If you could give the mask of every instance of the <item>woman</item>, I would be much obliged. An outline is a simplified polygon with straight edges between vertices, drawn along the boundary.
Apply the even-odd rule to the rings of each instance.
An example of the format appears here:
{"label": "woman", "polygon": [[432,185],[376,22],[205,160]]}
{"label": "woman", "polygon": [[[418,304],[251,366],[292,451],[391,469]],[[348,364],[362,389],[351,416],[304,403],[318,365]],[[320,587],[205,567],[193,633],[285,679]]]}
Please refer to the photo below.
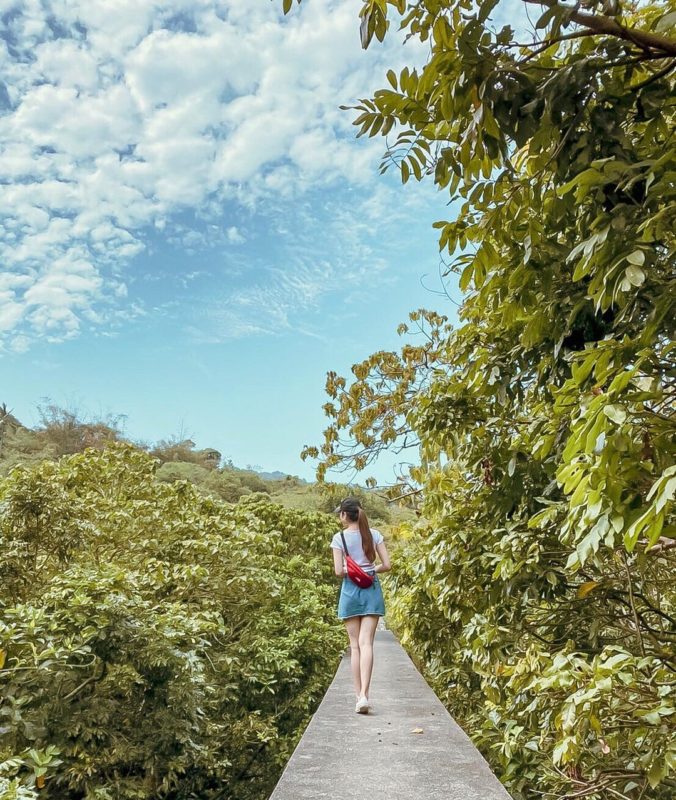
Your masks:
{"label": "woman", "polygon": [[[373,665],[373,642],[379,617],[385,615],[384,600],[379,580],[376,574],[391,570],[390,559],[381,533],[369,527],[367,517],[358,499],[349,497],[343,500],[335,510],[339,514],[344,531],[334,535],[331,544],[333,550],[335,574],[343,578],[338,606],[338,617],[344,620],[350,642],[352,675],[357,699],[355,711],[366,715],[369,711],[369,691]],[[348,577],[344,559],[343,536],[348,554],[366,571],[374,575],[373,584],[368,588],[360,588]],[[376,552],[382,562],[375,566]]]}

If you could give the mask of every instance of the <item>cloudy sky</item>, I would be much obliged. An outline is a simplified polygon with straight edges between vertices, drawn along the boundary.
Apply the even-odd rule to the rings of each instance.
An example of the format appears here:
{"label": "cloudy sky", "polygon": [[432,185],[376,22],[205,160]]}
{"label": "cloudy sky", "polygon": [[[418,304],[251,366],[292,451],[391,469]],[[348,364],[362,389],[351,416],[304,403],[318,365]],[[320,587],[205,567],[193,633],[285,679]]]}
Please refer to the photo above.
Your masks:
{"label": "cloudy sky", "polygon": [[[149,442],[183,432],[202,446],[214,446],[235,462],[312,477],[313,467],[298,460],[302,446],[322,438],[325,371],[343,371],[373,351],[399,346],[395,328],[414,307],[433,307],[453,316],[455,305],[440,293],[439,260],[431,222],[449,216],[446,200],[429,185],[401,187],[395,176],[378,176],[382,140],[355,140],[351,113],[339,109],[383,85],[386,70],[420,58],[412,43],[403,46],[397,36],[364,52],[359,47],[357,0],[307,0],[286,19],[274,0],[0,0],[0,397],[26,425],[36,424],[42,397],[89,415],[126,413],[126,434]],[[386,464],[378,474],[385,481],[392,473]]]}

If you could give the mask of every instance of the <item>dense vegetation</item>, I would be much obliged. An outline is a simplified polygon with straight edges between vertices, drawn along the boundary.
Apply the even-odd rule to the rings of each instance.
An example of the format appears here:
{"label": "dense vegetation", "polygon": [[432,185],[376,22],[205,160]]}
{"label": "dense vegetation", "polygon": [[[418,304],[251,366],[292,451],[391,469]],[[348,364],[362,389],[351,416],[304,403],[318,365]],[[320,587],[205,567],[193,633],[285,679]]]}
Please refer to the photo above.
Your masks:
{"label": "dense vegetation", "polygon": [[4,403],[0,406],[0,476],[7,475],[14,466],[31,464],[82,452],[88,448],[103,449],[113,442],[127,442],[139,450],[147,453],[159,462],[154,476],[162,482],[189,481],[202,495],[231,503],[261,492],[283,506],[300,510],[332,512],[341,498],[350,493],[361,497],[372,521],[380,526],[412,518],[412,514],[389,504],[385,498],[356,486],[324,482],[320,485],[307,482],[296,476],[273,473],[268,477],[251,469],[238,468],[213,447],[198,449],[193,441],[181,433],[153,444],[129,439],[123,432],[123,415],[110,415],[100,418],[89,418],[81,411],[61,407],[51,402],[38,406],[39,423],[32,429],[24,425]]}
{"label": "dense vegetation", "polygon": [[[197,798],[257,800],[267,797],[335,670],[345,637],[335,617],[337,588],[327,544],[336,528],[335,516],[326,515],[349,490],[339,485],[314,486],[290,475],[275,481],[225,462],[214,448],[197,449],[191,440],[179,436],[150,445],[125,440],[118,416],[86,421],[79,413],[50,404],[40,408],[40,423],[33,429],[24,426],[4,404],[0,409],[0,641],[0,800],[42,797],[125,800]],[[378,524],[387,524],[391,515],[384,500],[353,486]]]}
{"label": "dense vegetation", "polygon": [[0,486],[0,577],[3,587],[0,603],[0,710],[3,735],[0,746],[0,798],[34,797],[33,788],[43,787],[40,796],[58,798],[265,798],[335,670],[345,635],[335,621],[336,585],[326,548],[336,521],[327,515],[283,509],[258,494],[233,506],[203,496],[188,481],[164,482],[157,479],[158,461],[128,443],[114,442],[103,448],[14,468]]}
{"label": "dense vegetation", "polygon": [[415,311],[401,334],[421,333],[422,342],[409,339],[399,352],[378,352],[355,366],[350,380],[331,372],[327,382],[329,423],[322,446],[305,448],[305,456],[320,457],[318,478],[337,465],[365,468],[382,448],[418,446],[420,458],[392,493],[417,502],[425,517],[399,552],[390,609],[405,643],[418,655],[435,688],[487,756],[515,798],[668,799],[676,792],[676,528],[674,519],[676,362],[674,358],[676,208],[674,203],[676,39],[670,38],[676,19],[673,3],[592,2],[567,6],[547,0],[530,34],[491,24],[499,0],[366,0],[361,11],[362,43],[382,38],[397,18],[406,35],[426,43],[425,66],[388,72],[388,86],[358,104],[355,122],[361,135],[387,135],[383,171],[398,167],[402,180],[431,180],[454,200],[455,217],[438,222],[441,250],[465,295],[455,330],[442,314]]}
{"label": "dense vegetation", "polygon": [[[0,408],[0,475],[6,474],[17,464],[36,463],[46,458],[57,459],[64,455],[79,453],[88,448],[103,448],[112,442],[127,441],[122,429],[122,414],[89,420],[81,413],[49,403],[38,407],[40,422],[34,429],[23,425],[4,404]],[[138,449],[146,451],[160,462],[157,478],[164,481],[187,480],[194,484],[206,494],[230,502],[235,502],[241,497],[256,492],[269,493],[278,487],[278,481],[266,482],[255,471],[236,468],[230,461],[224,464],[221,453],[213,448],[197,449],[193,440],[182,436],[175,436],[151,445],[143,442],[132,442]],[[296,485],[302,482],[289,476],[286,485],[292,481]]]}

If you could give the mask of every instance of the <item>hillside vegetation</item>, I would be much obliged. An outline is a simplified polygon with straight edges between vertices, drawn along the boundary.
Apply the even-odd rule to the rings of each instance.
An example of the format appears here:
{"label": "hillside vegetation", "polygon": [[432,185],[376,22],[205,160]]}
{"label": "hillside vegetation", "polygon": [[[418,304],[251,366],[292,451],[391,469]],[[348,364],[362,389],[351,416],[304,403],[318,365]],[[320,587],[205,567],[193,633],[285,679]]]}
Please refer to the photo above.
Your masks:
{"label": "hillside vegetation", "polygon": [[88,448],[103,449],[113,442],[125,442],[157,460],[156,479],[168,483],[187,480],[204,496],[230,503],[237,503],[241,498],[260,493],[288,508],[331,513],[343,497],[353,493],[361,498],[373,523],[391,530],[399,522],[416,518],[411,512],[389,503],[384,497],[358,486],[348,486],[338,483],[308,483],[298,477],[277,472],[274,478],[267,478],[254,470],[237,467],[214,448],[199,449],[191,439],[174,436],[152,444],[130,440],[124,434],[122,427],[123,415],[116,415],[88,420],[81,413],[51,404],[39,406],[39,424],[33,428],[23,425],[5,404],[0,405],[0,476],[7,475],[14,466],[40,463],[44,459],[56,460],[65,455],[80,453]]}
{"label": "hillside vegetation", "polygon": [[[128,800],[179,798],[262,800],[267,797],[335,671],[344,645],[344,632],[334,616],[338,589],[327,545],[336,529],[336,517],[310,507],[333,508],[338,487],[321,495],[295,479],[266,482],[252,472],[219,466],[213,450],[196,450],[191,441],[163,442],[149,449],[124,441],[114,421],[82,423],[75,414],[52,407],[37,430],[28,430],[4,408],[0,460],[0,582],[0,798]],[[287,508],[277,501],[291,498],[304,508]]]}

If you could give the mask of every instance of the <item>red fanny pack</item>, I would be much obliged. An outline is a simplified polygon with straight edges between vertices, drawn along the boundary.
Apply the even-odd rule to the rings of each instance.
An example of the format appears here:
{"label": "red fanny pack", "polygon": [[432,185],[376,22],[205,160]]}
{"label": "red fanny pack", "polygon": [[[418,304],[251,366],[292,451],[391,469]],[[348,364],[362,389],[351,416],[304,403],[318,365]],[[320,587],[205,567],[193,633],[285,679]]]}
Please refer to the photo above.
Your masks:
{"label": "red fanny pack", "polygon": [[344,535],[341,531],[341,537],[345,553],[345,557],[348,577],[357,585],[361,588],[370,588],[374,582],[374,576],[368,573],[352,559],[348,552]]}

